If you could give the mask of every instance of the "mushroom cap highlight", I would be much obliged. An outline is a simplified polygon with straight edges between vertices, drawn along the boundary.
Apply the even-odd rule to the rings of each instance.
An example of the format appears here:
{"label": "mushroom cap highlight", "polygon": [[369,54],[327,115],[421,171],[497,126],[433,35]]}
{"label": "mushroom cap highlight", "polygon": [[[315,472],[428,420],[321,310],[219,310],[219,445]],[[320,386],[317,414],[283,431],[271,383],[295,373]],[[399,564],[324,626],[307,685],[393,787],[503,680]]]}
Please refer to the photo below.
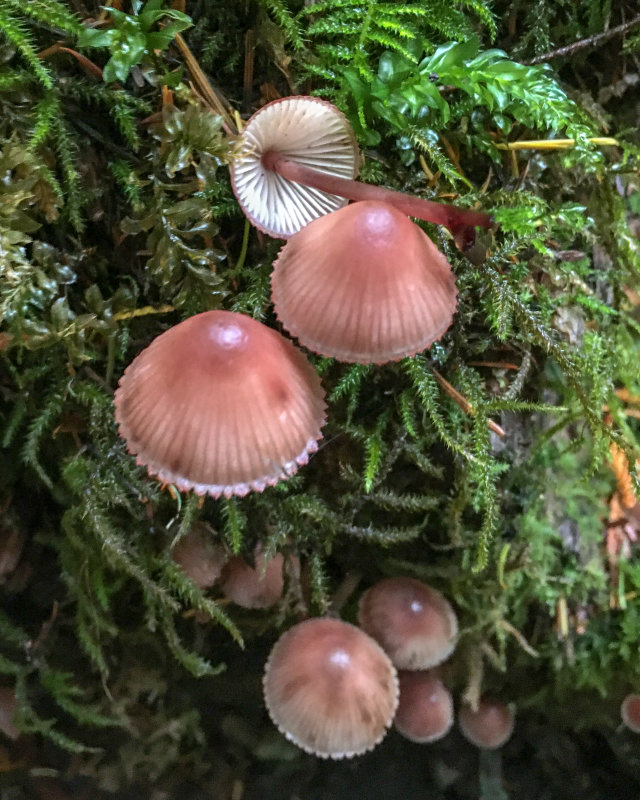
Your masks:
{"label": "mushroom cap highlight", "polygon": [[399,673],[400,699],[393,726],[406,738],[417,743],[429,743],[443,738],[451,729],[454,719],[453,701],[451,694],[440,679],[432,672],[414,672],[404,671]]}
{"label": "mushroom cap highlight", "polygon": [[180,490],[215,496],[245,495],[251,490],[260,491],[294,474],[317,448],[325,418],[324,394],[316,372],[301,353],[279,333],[243,314],[216,310],[195,315],[158,336],[125,370],[115,394],[115,416],[129,452],[137,455],[137,464],[146,465],[150,474]]}
{"label": "mushroom cap highlight", "polygon": [[640,694],[628,694],[622,701],[620,712],[623,723],[634,733],[640,733]]}
{"label": "mushroom cap highlight", "polygon": [[271,284],[276,315],[286,329],[310,350],[346,362],[381,364],[420,352],[442,336],[451,324],[457,303],[455,277],[448,262],[425,233],[405,215],[386,203],[361,201],[317,219],[290,238],[275,261]]}
{"label": "mushroom cap highlight", "polygon": [[411,670],[424,670],[443,662],[453,652],[458,631],[457,617],[451,606],[441,593],[416,579],[406,577],[385,578],[367,590],[360,599],[358,619],[361,627],[379,642],[397,668]]}
{"label": "mushroom cap highlight", "polygon": [[346,117],[332,104],[314,97],[294,96],[273,101],[265,105],[249,119],[241,135],[238,148],[230,169],[233,191],[246,216],[260,231],[277,238],[287,238],[314,219],[344,206],[349,200],[333,194],[287,180],[263,164],[262,158],[267,152],[275,151],[294,161],[329,175],[350,179],[358,177],[359,153],[354,133]]}
{"label": "mushroom cap highlight", "polygon": [[267,662],[263,683],[266,706],[274,723],[287,738],[305,751],[324,758],[346,758],[361,754],[371,749],[382,740],[393,719],[398,703],[398,684],[396,672],[390,660],[376,642],[356,627],[336,619],[318,618],[304,621],[287,631],[276,643]]}
{"label": "mushroom cap highlight", "polygon": [[461,732],[471,743],[482,749],[497,749],[507,742],[512,734],[514,726],[514,713],[510,708],[501,702],[490,700],[481,700],[475,712],[469,705],[463,705],[460,709],[458,715],[458,721]]}

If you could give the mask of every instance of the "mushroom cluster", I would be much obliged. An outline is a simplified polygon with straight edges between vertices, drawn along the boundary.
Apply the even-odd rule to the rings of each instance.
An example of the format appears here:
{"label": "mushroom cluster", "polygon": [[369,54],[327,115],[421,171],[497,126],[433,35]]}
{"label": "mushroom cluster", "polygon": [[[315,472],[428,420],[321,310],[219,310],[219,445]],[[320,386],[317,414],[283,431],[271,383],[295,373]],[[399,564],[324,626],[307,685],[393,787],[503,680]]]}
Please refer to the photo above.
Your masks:
{"label": "mushroom cluster", "polygon": [[306,751],[322,757],[342,758],[362,754],[379,743],[392,723],[403,736],[417,742],[433,742],[445,736],[453,725],[453,699],[442,679],[432,668],[446,659],[453,651],[458,630],[457,620],[451,605],[439,592],[417,580],[399,577],[381,580],[361,596],[358,616],[359,628],[335,619],[324,618],[308,620],[290,629],[276,643],[267,662],[264,679],[265,702],[272,720],[285,736]]}
{"label": "mushroom cluster", "polygon": [[[447,260],[407,214],[446,225],[459,243],[472,236],[474,226],[490,226],[490,217],[479,212],[458,209],[356,181],[360,152],[347,119],[332,104],[309,97],[290,97],[267,104],[249,120],[239,141],[231,172],[233,191],[251,223],[270,235],[289,239],[275,263],[271,286],[275,312],[285,328],[310,350],[345,361],[381,364],[420,352],[442,336],[452,322],[457,300],[454,274]],[[319,379],[302,354],[274,331],[243,315],[212,310],[186,320],[158,337],[125,370],[115,395],[116,419],[129,451],[157,478],[184,491],[227,497],[260,490],[294,474],[316,449],[326,411]]]}
{"label": "mushroom cluster", "polygon": [[[432,345],[450,327],[457,304],[455,277],[449,263],[411,216],[446,226],[462,249],[473,239],[474,226],[490,227],[491,219],[481,212],[458,209],[356,181],[360,153],[347,119],[333,105],[308,96],[271,102],[250,119],[242,135],[231,171],[233,189],[248,219],[264,233],[287,240],[274,265],[271,286],[275,313],[285,329],[309,350],[348,362],[382,364],[418,353]],[[279,333],[244,315],[225,311],[210,311],[191,317],[158,336],[125,370],[115,394],[116,421],[129,450],[150,474],[182,491],[228,497],[261,490],[293,475],[317,448],[325,418],[324,394],[318,376],[303,354]],[[308,620],[288,630],[274,646],[263,678],[266,704],[273,721],[290,740],[321,757],[344,758],[368,751],[382,739],[397,713],[395,727],[408,738],[427,743],[446,735],[453,722],[452,696],[433,668],[452,655],[458,632],[457,618],[450,604],[438,591],[412,578],[389,578],[366,590],[359,605],[359,628],[334,619]],[[255,553],[255,567],[213,551],[195,533],[174,549],[173,557],[202,589],[221,577],[223,591],[234,602],[249,608],[268,608],[282,595],[282,555],[266,563],[259,548]],[[194,563],[193,548],[212,557],[209,565]]]}

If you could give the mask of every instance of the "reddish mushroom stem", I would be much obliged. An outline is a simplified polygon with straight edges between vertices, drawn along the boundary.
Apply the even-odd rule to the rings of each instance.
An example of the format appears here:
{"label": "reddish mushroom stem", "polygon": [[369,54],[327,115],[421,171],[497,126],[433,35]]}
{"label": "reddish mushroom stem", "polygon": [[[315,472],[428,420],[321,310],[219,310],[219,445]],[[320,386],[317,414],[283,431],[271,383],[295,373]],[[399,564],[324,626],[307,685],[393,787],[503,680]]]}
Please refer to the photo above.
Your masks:
{"label": "reddish mushroom stem", "polygon": [[262,160],[265,167],[278,173],[287,180],[305,185],[355,201],[378,201],[388,203],[407,215],[426,221],[446,226],[455,236],[463,228],[476,227],[490,228],[493,224],[492,218],[485,213],[464,209],[411,196],[397,191],[336,176],[323,173],[295,162],[275,151],[271,150],[263,155]]}

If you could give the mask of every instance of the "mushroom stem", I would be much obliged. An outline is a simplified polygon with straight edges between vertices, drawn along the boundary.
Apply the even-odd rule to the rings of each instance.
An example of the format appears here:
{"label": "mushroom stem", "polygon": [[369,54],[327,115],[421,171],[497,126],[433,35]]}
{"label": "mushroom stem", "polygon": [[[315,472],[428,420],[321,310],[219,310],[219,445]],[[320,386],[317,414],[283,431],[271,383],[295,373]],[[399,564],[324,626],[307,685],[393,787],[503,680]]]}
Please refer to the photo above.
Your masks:
{"label": "mushroom stem", "polygon": [[426,221],[446,226],[454,235],[462,228],[479,226],[485,228],[492,228],[492,218],[485,213],[464,209],[415,197],[382,187],[323,173],[291,160],[276,151],[270,150],[263,155],[262,160],[265,167],[276,172],[287,180],[312,187],[316,189],[356,201],[370,200],[388,203],[407,215]]}

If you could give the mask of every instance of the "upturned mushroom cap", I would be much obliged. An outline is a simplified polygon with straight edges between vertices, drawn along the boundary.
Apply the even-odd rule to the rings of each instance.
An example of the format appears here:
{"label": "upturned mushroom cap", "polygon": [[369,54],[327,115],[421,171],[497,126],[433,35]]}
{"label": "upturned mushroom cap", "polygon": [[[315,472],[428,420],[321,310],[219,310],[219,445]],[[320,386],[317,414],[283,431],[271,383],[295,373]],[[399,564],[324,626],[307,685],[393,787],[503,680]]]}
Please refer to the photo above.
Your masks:
{"label": "upturned mushroom cap", "polygon": [[288,331],[310,350],[342,361],[380,364],[420,352],[442,336],[451,324],[457,303],[457,293],[454,274],[444,256],[424,232],[405,215],[386,203],[364,201],[355,203],[312,222],[289,239],[276,260],[272,277],[272,297],[277,317]]}
{"label": "upturned mushroom cap", "polygon": [[314,219],[344,206],[349,200],[297,183],[292,183],[262,164],[262,157],[271,150],[286,156],[292,160],[326,174],[351,179],[356,178],[358,171],[359,153],[353,130],[344,115],[332,104],[314,97],[300,96],[280,99],[267,104],[249,119],[242,133],[236,155],[231,167],[232,187],[238,201],[248,219],[260,230],[273,237],[287,238]]}
{"label": "upturned mushroom cap", "polygon": [[398,702],[398,686],[396,672],[388,657],[372,639],[356,627],[335,619],[321,618],[305,621],[291,628],[276,643],[267,662],[263,684],[266,705],[273,722],[288,739],[306,751],[321,757],[338,759],[358,755],[371,749],[381,741],[392,721]]}
{"label": "upturned mushroom cap", "polygon": [[450,604],[438,591],[415,579],[406,577],[386,578],[366,591],[361,597],[358,617],[360,626],[375,639],[389,655],[392,661],[399,669],[424,670],[441,663],[453,652],[458,629],[457,618]]}
{"label": "upturned mushroom cap", "polygon": [[181,490],[217,496],[244,495],[252,490],[260,491],[295,473],[317,447],[325,417],[324,395],[318,376],[302,354],[280,334],[245,315],[224,311],[210,311],[191,317],[157,337],[125,370],[115,395],[115,416],[130,453],[137,454],[137,462],[147,466],[149,473]]}
{"label": "upturned mushroom cap", "polygon": [[471,743],[482,749],[497,749],[507,742],[512,734],[514,726],[514,713],[508,706],[497,701],[487,700],[482,700],[475,712],[469,705],[462,705],[458,715],[458,721],[461,732]]}
{"label": "upturned mushroom cap", "polygon": [[439,678],[432,672],[399,672],[400,699],[393,726],[406,738],[417,743],[429,743],[444,737],[452,727],[454,716],[452,696]]}
{"label": "upturned mushroom cap", "polygon": [[621,717],[623,722],[629,729],[635,733],[640,733],[640,695],[636,694],[628,694],[623,700],[621,706]]}
{"label": "upturned mushroom cap", "polygon": [[283,573],[284,559],[282,553],[276,553],[271,559],[266,559],[258,546],[255,552],[255,566],[251,567],[239,556],[232,557],[224,568],[221,588],[226,597],[236,604],[244,608],[253,609],[269,608],[276,604],[282,596],[284,585],[284,577]]}

